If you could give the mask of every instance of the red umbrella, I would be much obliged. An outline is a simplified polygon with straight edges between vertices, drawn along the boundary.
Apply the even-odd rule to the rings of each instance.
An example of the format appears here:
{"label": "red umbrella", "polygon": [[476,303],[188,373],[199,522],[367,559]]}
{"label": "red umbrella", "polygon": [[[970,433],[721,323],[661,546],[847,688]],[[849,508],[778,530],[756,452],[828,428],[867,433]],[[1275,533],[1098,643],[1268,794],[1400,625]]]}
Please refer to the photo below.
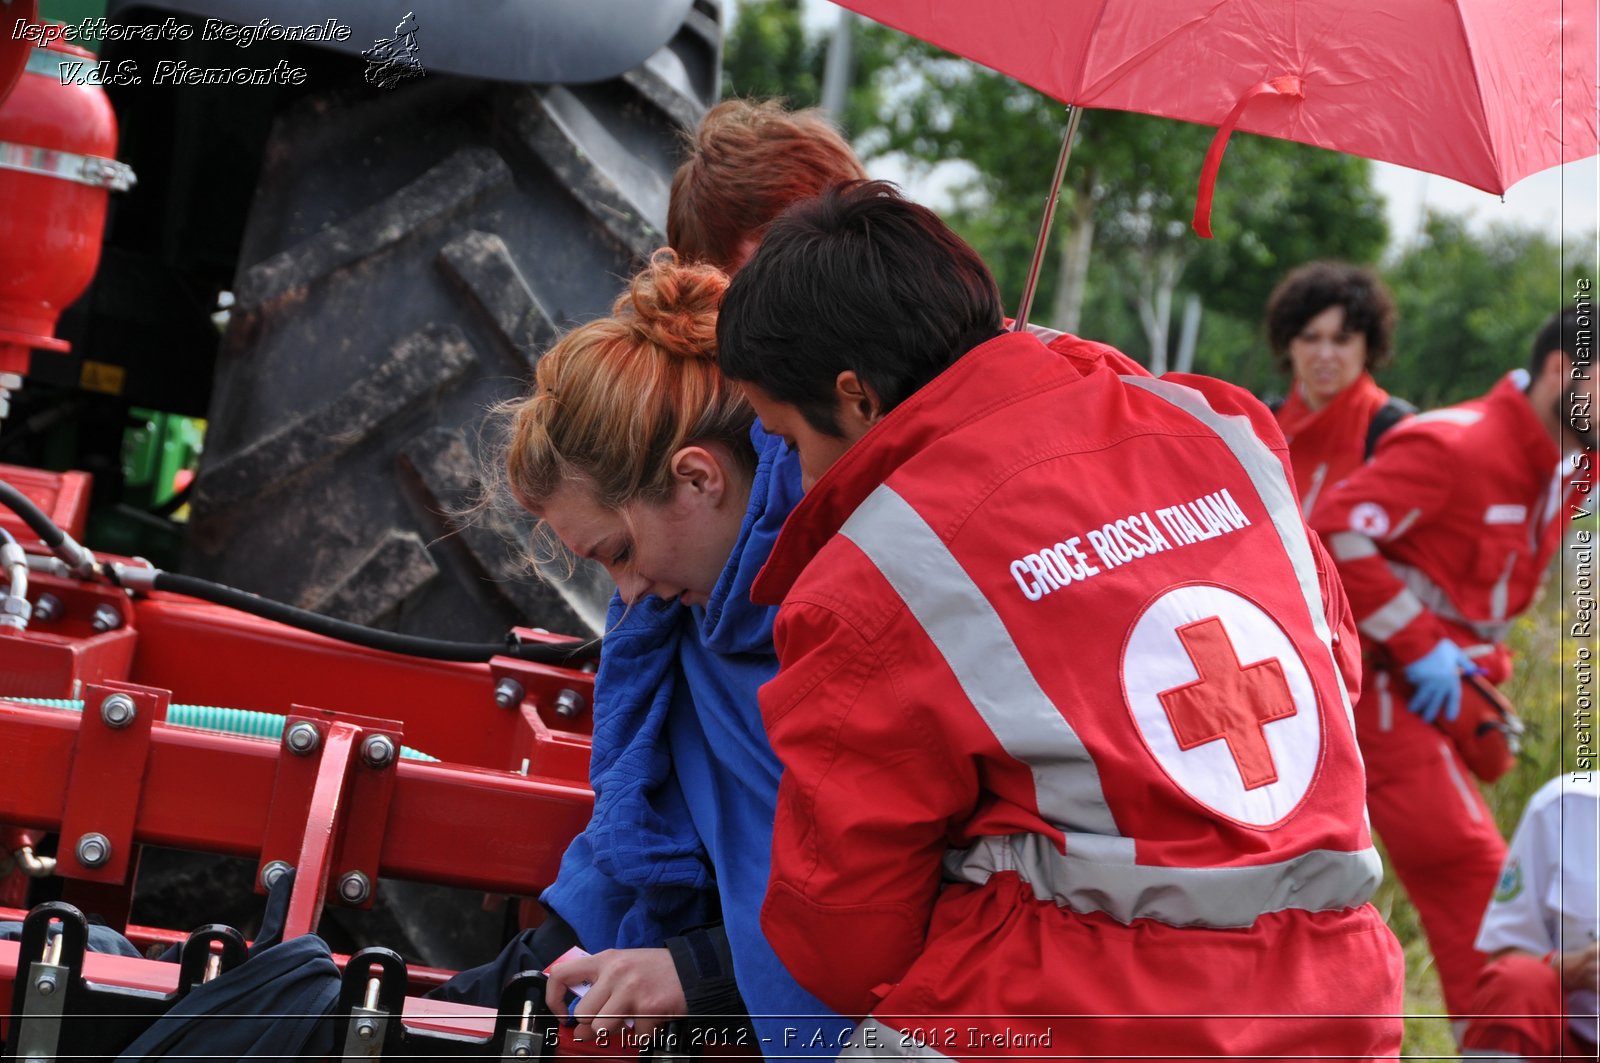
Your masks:
{"label": "red umbrella", "polygon": [[837,0],[841,5],[1019,80],[1069,105],[1140,112],[1220,127],[1202,173],[1195,228],[1207,237],[1211,184],[1232,127],[1367,157],[1449,177],[1497,195],[1533,172],[1597,154],[1596,0],[937,0]]}

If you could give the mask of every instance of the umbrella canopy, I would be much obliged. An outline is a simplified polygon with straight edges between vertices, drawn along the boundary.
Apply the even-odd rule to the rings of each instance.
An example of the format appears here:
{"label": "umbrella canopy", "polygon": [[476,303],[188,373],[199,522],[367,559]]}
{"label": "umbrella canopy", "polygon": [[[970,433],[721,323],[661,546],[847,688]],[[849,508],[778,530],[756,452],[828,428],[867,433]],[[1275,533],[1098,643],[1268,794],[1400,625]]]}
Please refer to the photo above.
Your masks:
{"label": "umbrella canopy", "polygon": [[[1597,154],[1595,0],[838,0],[843,6],[1011,76],[1067,104],[1147,113],[1231,129],[1230,118],[1243,130],[1373,158],[1441,175],[1498,194],[1534,171]],[[1210,161],[1220,161],[1221,136]]]}

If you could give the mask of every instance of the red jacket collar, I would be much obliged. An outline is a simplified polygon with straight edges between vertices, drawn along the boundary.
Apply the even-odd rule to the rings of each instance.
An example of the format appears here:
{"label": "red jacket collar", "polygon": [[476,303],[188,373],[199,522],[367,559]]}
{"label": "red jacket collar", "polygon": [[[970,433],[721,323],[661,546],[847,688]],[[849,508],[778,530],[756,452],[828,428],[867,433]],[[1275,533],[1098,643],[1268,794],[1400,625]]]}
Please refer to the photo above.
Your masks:
{"label": "red jacket collar", "polygon": [[1484,398],[1487,405],[1504,407],[1507,411],[1507,419],[1513,427],[1514,435],[1505,442],[1525,453],[1533,467],[1547,471],[1553,469],[1561,459],[1560,448],[1532,407],[1525,390],[1526,374],[1519,371],[1504,376]]}
{"label": "red jacket collar", "polygon": [[1045,384],[1059,385],[1063,374],[1078,380],[1083,374],[1066,358],[1048,348],[1031,334],[1007,332],[970,350],[945,371],[889,413],[825,473],[790,514],[766,564],[752,586],[751,598],[759,604],[780,604],[807,565],[867,497],[909,459],[960,426]]}

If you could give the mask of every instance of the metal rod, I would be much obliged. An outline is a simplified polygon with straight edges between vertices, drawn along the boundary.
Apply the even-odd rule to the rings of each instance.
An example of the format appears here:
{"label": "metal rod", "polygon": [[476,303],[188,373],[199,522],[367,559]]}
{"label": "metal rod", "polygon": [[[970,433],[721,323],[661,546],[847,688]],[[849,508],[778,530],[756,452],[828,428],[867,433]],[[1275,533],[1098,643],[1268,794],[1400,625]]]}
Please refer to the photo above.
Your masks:
{"label": "metal rod", "polygon": [[46,965],[53,966],[59,965],[64,943],[64,924],[55,923],[51,926],[61,928],[51,935],[47,927],[47,936],[43,956],[43,961]]}
{"label": "metal rod", "polygon": [[207,983],[214,979],[220,972],[222,958],[220,953],[216,951],[212,951],[208,957],[202,979],[202,983]]}
{"label": "metal rod", "polygon": [[1045,209],[1021,300],[1014,320],[1013,331],[1022,331],[1026,328],[1053,219],[1077,127],[1082,113],[1082,107],[1067,105],[1067,126],[1049,194],[1045,203]]}
{"label": "metal rod", "polygon": [[371,1011],[377,1010],[381,985],[381,980],[377,977],[370,977],[366,985],[363,1006],[366,1010]]}

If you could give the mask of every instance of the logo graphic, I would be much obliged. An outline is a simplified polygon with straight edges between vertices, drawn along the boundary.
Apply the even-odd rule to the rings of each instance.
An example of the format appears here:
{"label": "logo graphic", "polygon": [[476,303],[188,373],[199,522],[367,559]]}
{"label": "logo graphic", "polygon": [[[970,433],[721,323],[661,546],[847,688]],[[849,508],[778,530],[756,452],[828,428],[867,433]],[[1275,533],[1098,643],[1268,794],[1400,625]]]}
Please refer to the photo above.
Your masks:
{"label": "logo graphic", "polygon": [[1176,633],[1200,676],[1195,681],[1158,693],[1180,748],[1186,751],[1219,739],[1226,742],[1246,791],[1278,781],[1278,774],[1264,735],[1264,724],[1293,716],[1297,711],[1280,663],[1272,658],[1242,666],[1219,616],[1178,627]]}
{"label": "logo graphic", "polygon": [[1293,812],[1307,794],[1321,758],[1322,731],[1311,674],[1293,643],[1276,621],[1251,601],[1219,586],[1201,585],[1175,588],[1153,601],[1134,624],[1120,665],[1129,710],[1147,747],[1171,780],[1202,805],[1237,822],[1263,827],[1277,823]]}
{"label": "logo graphic", "polygon": [[1513,857],[1506,865],[1499,879],[1492,899],[1498,903],[1504,903],[1513,900],[1523,891],[1523,881],[1519,861]]}
{"label": "logo graphic", "polygon": [[1390,521],[1386,511],[1378,504],[1370,501],[1359,503],[1350,510],[1350,526],[1352,530],[1372,538],[1381,538],[1389,531]]}
{"label": "logo graphic", "polygon": [[418,58],[417,29],[414,13],[408,12],[396,27],[394,38],[377,40],[374,45],[361,53],[368,63],[364,75],[368,83],[386,89],[392,89],[404,80],[426,74]]}

